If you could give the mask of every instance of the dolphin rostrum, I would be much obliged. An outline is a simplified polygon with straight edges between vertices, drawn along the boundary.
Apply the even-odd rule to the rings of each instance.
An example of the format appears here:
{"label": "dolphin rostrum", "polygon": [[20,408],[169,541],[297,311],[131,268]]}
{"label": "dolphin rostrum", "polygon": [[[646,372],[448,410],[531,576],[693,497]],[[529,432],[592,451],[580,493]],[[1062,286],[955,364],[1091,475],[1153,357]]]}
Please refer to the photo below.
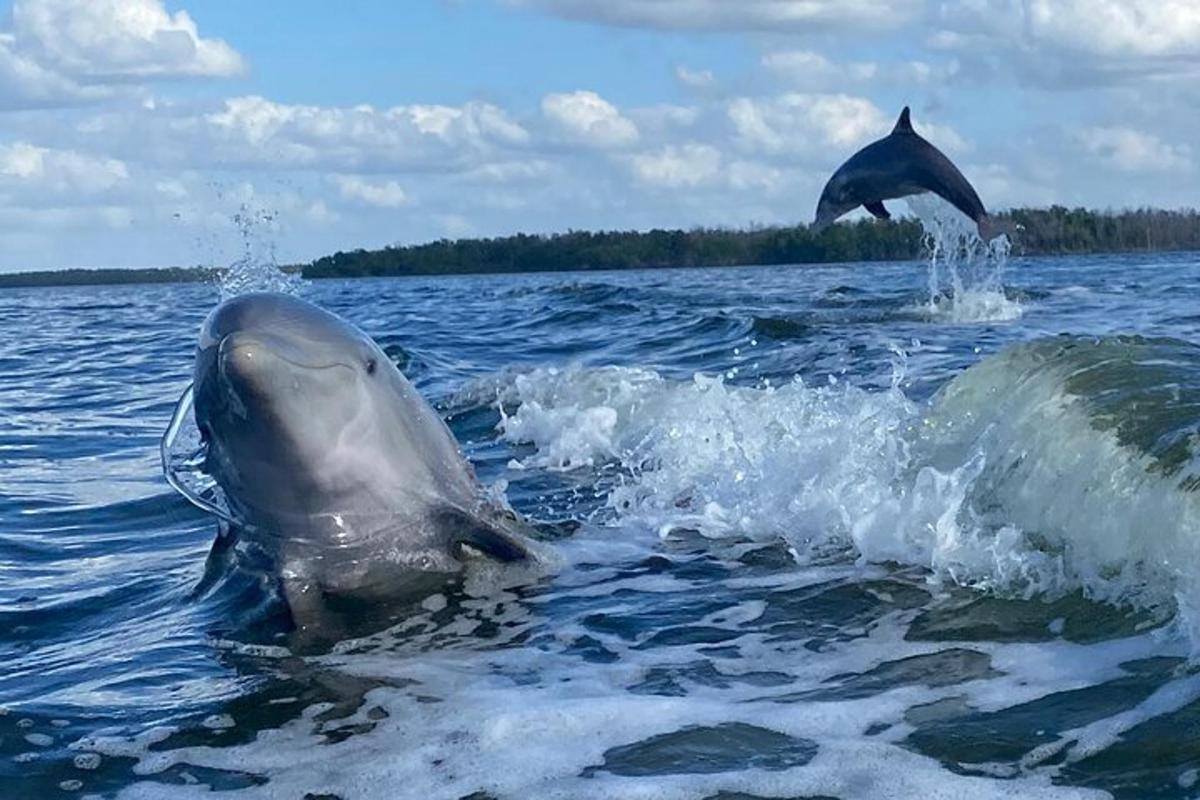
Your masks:
{"label": "dolphin rostrum", "polygon": [[813,230],[821,230],[860,204],[876,218],[887,219],[891,216],[882,201],[928,192],[936,194],[954,206],[977,224],[981,237],[990,227],[990,219],[976,191],[950,160],[932,144],[915,132],[911,124],[910,111],[906,105],[891,133],[861,149],[837,169],[824,188],[818,203]]}
{"label": "dolphin rostrum", "polygon": [[325,598],[342,596],[374,598],[402,595],[438,576],[459,573],[467,563],[486,561],[534,563],[539,559],[514,514],[489,502],[447,426],[372,339],[338,316],[285,294],[257,293],[235,297],[214,308],[203,325],[194,363],[194,416],[206,449],[204,469],[223,489],[239,540],[246,540],[274,566],[297,628],[319,619]]}

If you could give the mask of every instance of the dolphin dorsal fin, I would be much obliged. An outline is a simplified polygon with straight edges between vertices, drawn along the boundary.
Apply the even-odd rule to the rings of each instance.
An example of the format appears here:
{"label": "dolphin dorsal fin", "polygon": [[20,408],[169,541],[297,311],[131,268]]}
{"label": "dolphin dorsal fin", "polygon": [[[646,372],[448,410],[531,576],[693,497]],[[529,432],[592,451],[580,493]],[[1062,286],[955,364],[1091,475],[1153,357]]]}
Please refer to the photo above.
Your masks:
{"label": "dolphin dorsal fin", "polygon": [[909,106],[905,106],[901,112],[893,130],[892,133],[915,133],[911,123]]}

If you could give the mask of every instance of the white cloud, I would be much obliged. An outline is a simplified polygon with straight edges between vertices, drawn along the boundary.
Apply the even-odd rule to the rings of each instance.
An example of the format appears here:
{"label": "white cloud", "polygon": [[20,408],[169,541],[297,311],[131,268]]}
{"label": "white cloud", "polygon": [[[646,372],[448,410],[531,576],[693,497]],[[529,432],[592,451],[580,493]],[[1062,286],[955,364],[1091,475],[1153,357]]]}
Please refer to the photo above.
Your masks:
{"label": "white cloud", "polygon": [[706,89],[712,87],[715,83],[715,76],[711,70],[693,70],[678,64],[675,68],[675,76],[679,83],[686,87],[694,89]]}
{"label": "white cloud", "polygon": [[95,101],[105,97],[109,94],[103,87],[86,87],[39,64],[31,57],[16,50],[14,36],[6,33],[0,35],[0,108],[5,110],[53,107]]}
{"label": "white cloud", "polygon": [[761,60],[763,68],[792,87],[812,91],[844,86],[848,83],[911,86],[939,85],[954,77],[959,68],[958,61],[953,58],[940,65],[920,60],[893,62],[833,62],[820,53],[809,50],[784,50],[767,53]]}
{"label": "white cloud", "polygon": [[165,197],[175,200],[181,200],[189,197],[189,191],[182,181],[175,179],[163,179],[155,182],[154,187],[156,191]]}
{"label": "white cloud", "polygon": [[1200,5],[1193,0],[943,0],[934,16],[939,29],[928,38],[931,46],[960,52],[965,60],[974,63],[975,74],[987,76],[1015,74],[1021,81],[1053,88],[1112,83],[1140,76],[1194,74],[1200,71]]}
{"label": "white cloud", "polygon": [[310,203],[303,209],[303,215],[307,220],[315,223],[324,225],[336,223],[341,217],[335,212],[331,211],[323,201],[318,200]]}
{"label": "white cloud", "polygon": [[115,85],[184,77],[227,77],[245,71],[242,57],[223,41],[201,38],[193,21],[184,10],[169,15],[159,0],[17,0],[0,35],[0,110],[48,108],[99,102],[119,92]]}
{"label": "white cloud", "polygon": [[76,230],[85,227],[98,226],[109,229],[127,229],[134,223],[134,214],[128,207],[117,205],[91,205],[86,207],[73,206],[55,207],[22,208],[0,207],[0,231],[15,230],[37,236],[37,232]]}
{"label": "white cloud", "polygon": [[659,150],[635,155],[630,158],[630,164],[634,175],[638,181],[657,187],[670,188],[695,187],[712,181],[719,176],[721,168],[721,152],[708,144],[687,143],[682,145],[668,145]]}
{"label": "white cloud", "polygon": [[337,175],[332,178],[343,197],[380,208],[398,208],[410,202],[408,196],[396,181],[372,182],[358,176],[344,175]]}
{"label": "white cloud", "polygon": [[503,184],[545,178],[553,169],[551,163],[543,159],[500,161],[480,165],[463,173],[461,177],[467,180]]}
{"label": "white cloud", "polygon": [[989,209],[1013,207],[1045,206],[1064,201],[1063,187],[1049,169],[1016,169],[1004,163],[964,164],[964,171],[980,194],[984,198]]}
{"label": "white cloud", "polygon": [[790,50],[769,53],[763,56],[761,62],[764,68],[796,86],[813,89],[818,89],[835,82],[851,80],[862,80],[874,77],[878,66],[872,63],[854,63],[842,65],[836,65],[820,53],[807,50]]}
{"label": "white cloud", "polygon": [[1124,127],[1093,127],[1079,130],[1074,137],[1084,149],[1102,163],[1118,171],[1136,173],[1189,169],[1191,165],[1190,149],[1184,145],[1172,145],[1164,142],[1155,135]]}
{"label": "white cloud", "polygon": [[743,191],[755,191],[773,194],[785,188],[787,184],[787,176],[783,170],[760,162],[739,160],[730,164],[728,170],[729,183],[732,189]]}
{"label": "white cloud", "polygon": [[221,155],[235,163],[260,164],[283,168],[331,168],[349,171],[397,169],[461,170],[487,160],[487,155],[526,144],[530,135],[496,106],[473,102],[462,106],[414,105],[378,110],[367,105],[345,108],[281,104],[256,96],[228,99],[222,110],[204,116],[202,135],[215,139]]}
{"label": "white cloud", "polygon": [[32,53],[41,64],[84,82],[199,76],[224,77],[238,74],[244,70],[243,60],[237,52],[222,40],[201,38],[196,25],[185,10],[170,15],[159,0],[15,0],[12,11],[13,41],[26,52]]}
{"label": "white cloud", "polygon": [[594,92],[581,90],[568,94],[550,94],[543,98],[541,106],[543,113],[567,139],[576,143],[603,149],[624,147],[636,142],[640,135],[635,123],[622,115],[617,108]]}
{"label": "white cloud", "polygon": [[510,5],[537,9],[566,18],[612,25],[677,30],[731,30],[804,33],[824,29],[858,26],[874,29],[895,28],[905,23],[921,10],[924,0],[508,0]]}
{"label": "white cloud", "polygon": [[8,188],[15,187],[61,193],[99,193],[116,187],[130,179],[126,164],[116,159],[89,156],[70,150],[54,150],[19,142],[0,146],[0,186]]}
{"label": "white cloud", "polygon": [[1145,56],[1173,56],[1200,57],[1200,6],[1193,0],[1031,0],[1013,11],[1019,12],[1028,32],[1035,39],[1055,42],[1076,51],[1108,56],[1140,57]]}
{"label": "white cloud", "polygon": [[[831,152],[844,155],[890,132],[896,117],[881,110],[866,98],[839,94],[786,93],[781,95],[756,98],[739,97],[729,103],[727,112],[734,129],[737,143],[746,151],[775,156],[810,156],[823,163],[831,160],[823,154]],[[915,129],[942,150],[951,153],[962,153],[971,150],[970,144],[952,128],[927,122],[918,118],[913,121]]]}
{"label": "white cloud", "polygon": [[769,98],[738,98],[729,103],[728,114],[735,129],[738,142],[747,150],[772,154],[808,152],[831,146],[842,150],[865,143],[872,138],[885,133],[889,127],[888,117],[867,99],[843,95],[791,93]]}

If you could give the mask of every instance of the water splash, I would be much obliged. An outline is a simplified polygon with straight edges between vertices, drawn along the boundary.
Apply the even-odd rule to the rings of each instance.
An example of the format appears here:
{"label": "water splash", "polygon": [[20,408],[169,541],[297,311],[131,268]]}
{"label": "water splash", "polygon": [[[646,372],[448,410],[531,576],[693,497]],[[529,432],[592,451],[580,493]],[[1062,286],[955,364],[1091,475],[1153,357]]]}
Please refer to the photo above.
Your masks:
{"label": "water splash", "polygon": [[1024,308],[1004,292],[1003,279],[1009,256],[1011,244],[1004,234],[987,242],[978,235],[975,224],[947,202],[931,193],[906,197],[907,204],[922,224],[924,231],[922,244],[928,255],[930,296],[926,309],[934,319],[958,323],[1009,321],[1021,318]]}
{"label": "water splash", "polygon": [[195,420],[193,409],[193,387],[189,384],[177,403],[171,420],[160,442],[160,456],[164,477],[171,486],[193,505],[231,524],[240,524],[235,518],[223,491],[214,479],[205,470],[207,449]]}
{"label": "water splash", "polygon": [[277,262],[275,235],[278,231],[278,213],[272,210],[252,207],[243,202],[231,218],[241,239],[241,254],[220,274],[219,287],[222,300],[249,292],[268,291],[297,294],[304,280],[297,274],[284,271]]}

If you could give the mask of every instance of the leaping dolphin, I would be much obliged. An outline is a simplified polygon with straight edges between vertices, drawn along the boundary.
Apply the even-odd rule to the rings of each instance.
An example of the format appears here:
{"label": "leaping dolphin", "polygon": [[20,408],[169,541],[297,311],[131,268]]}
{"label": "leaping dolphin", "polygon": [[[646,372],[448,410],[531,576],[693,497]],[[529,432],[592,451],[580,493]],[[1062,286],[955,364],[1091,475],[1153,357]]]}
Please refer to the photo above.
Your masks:
{"label": "leaping dolphin", "polygon": [[932,144],[915,132],[911,124],[910,111],[906,105],[891,133],[861,149],[837,169],[824,188],[818,203],[813,229],[819,231],[859,205],[879,219],[889,219],[890,215],[882,201],[932,191],[949,202],[977,224],[980,235],[985,238],[990,228],[990,219],[976,191],[950,160]]}
{"label": "leaping dolphin", "polygon": [[238,296],[217,306],[203,323],[194,366],[194,412],[207,451],[205,469],[222,488],[240,533],[273,562],[297,628],[319,619],[323,601],[330,596],[389,596],[433,575],[457,573],[471,561],[535,562],[538,558],[514,515],[484,500],[483,492],[447,426],[372,339],[346,321],[307,302],[284,294],[261,293]]}

